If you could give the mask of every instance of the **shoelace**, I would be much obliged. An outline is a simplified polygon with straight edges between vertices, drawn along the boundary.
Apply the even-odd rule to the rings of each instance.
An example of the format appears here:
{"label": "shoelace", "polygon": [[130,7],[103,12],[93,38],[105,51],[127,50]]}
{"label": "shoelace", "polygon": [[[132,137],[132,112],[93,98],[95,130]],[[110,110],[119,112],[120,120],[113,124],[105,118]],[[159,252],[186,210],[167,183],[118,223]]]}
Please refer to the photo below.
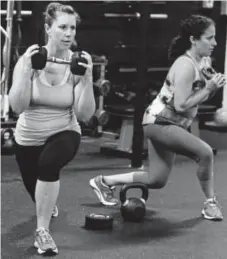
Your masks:
{"label": "shoelace", "polygon": [[39,231],[38,231],[37,235],[39,235],[41,242],[45,244],[48,244],[52,242],[52,238],[49,233],[48,230],[41,230]]}
{"label": "shoelace", "polygon": [[209,204],[214,206],[218,204],[216,197],[212,197],[214,198],[207,199],[205,202],[205,204]]}
{"label": "shoelace", "polygon": [[114,192],[116,188],[117,187],[113,186],[111,187],[107,187],[106,192],[107,197],[109,198],[113,198],[114,194]]}

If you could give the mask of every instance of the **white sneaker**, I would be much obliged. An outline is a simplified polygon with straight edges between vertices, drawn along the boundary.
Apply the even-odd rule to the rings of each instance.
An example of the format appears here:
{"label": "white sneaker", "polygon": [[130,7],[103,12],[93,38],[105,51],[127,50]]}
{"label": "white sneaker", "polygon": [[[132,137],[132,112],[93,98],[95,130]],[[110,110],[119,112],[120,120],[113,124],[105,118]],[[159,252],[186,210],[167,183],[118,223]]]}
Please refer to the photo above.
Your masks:
{"label": "white sneaker", "polygon": [[204,203],[204,207],[201,213],[202,213],[202,215],[205,219],[214,220],[218,221],[223,220],[223,215],[221,209],[221,207],[215,197],[210,199],[209,199]]}
{"label": "white sneaker", "polygon": [[35,247],[37,248],[37,252],[42,255],[46,255],[49,256],[58,254],[58,250],[56,245],[53,239],[50,234],[48,229],[43,228],[39,228],[41,229],[36,230],[35,234],[35,238],[34,247]]}
{"label": "white sneaker", "polygon": [[53,210],[52,213],[51,217],[53,218],[57,218],[59,214],[58,208],[57,205],[55,205]]}

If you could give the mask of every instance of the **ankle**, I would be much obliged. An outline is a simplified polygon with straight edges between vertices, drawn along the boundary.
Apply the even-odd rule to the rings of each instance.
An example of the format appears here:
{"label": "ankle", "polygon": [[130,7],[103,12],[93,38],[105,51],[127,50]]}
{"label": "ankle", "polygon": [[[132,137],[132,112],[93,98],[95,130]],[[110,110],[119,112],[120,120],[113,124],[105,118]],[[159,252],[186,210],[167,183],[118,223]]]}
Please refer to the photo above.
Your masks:
{"label": "ankle", "polygon": [[43,230],[47,231],[45,230],[49,231],[49,229],[42,226],[36,228],[36,232],[38,232],[42,230]]}
{"label": "ankle", "polygon": [[105,176],[102,176],[102,180],[103,184],[110,188],[111,186],[109,182],[108,183],[108,179],[107,181]]}

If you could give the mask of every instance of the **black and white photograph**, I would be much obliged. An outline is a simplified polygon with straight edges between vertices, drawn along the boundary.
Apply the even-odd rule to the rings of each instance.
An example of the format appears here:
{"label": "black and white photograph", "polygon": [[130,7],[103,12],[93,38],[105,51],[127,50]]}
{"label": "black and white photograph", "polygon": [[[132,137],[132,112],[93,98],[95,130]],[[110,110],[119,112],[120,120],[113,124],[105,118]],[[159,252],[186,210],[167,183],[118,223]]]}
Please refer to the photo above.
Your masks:
{"label": "black and white photograph", "polygon": [[157,1],[95,1],[48,1],[4,0],[0,2],[1,24],[1,171],[1,259],[37,259],[41,258],[72,259],[226,259],[227,249],[227,58],[227,0]]}

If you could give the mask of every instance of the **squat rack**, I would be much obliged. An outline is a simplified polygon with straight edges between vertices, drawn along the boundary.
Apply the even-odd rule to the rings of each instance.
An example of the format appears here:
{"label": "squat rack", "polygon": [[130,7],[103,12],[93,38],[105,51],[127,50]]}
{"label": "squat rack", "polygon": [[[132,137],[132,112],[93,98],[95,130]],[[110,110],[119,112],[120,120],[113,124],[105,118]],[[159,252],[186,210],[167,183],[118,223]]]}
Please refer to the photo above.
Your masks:
{"label": "squat rack", "polygon": [[1,31],[5,37],[5,42],[3,48],[2,54],[3,66],[3,71],[1,77],[1,118],[8,120],[9,118],[9,109],[8,92],[9,76],[10,64],[11,52],[12,38],[13,18],[14,5],[15,1],[13,0],[8,0],[7,3],[7,13],[6,22],[7,20],[6,30],[1,26],[0,25]]}

